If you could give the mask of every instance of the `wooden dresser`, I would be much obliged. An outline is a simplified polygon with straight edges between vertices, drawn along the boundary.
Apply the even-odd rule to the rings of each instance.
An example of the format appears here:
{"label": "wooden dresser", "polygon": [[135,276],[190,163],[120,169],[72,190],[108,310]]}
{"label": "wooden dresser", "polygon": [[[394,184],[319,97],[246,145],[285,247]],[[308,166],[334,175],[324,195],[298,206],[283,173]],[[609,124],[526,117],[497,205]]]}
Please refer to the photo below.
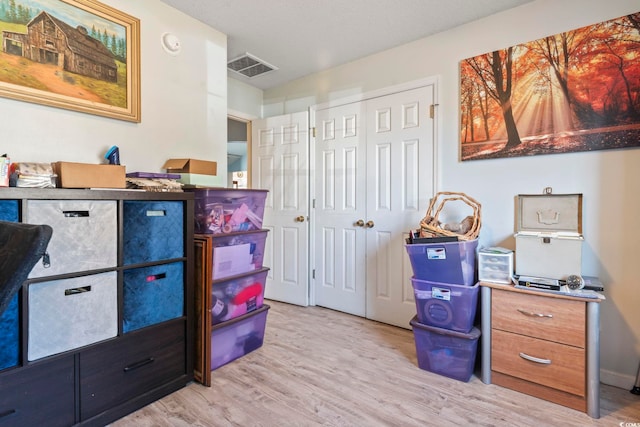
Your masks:
{"label": "wooden dresser", "polygon": [[505,387],[584,412],[594,418],[599,418],[599,299],[588,298],[517,289],[512,286],[481,282],[482,308],[482,381],[487,384],[493,383]]}

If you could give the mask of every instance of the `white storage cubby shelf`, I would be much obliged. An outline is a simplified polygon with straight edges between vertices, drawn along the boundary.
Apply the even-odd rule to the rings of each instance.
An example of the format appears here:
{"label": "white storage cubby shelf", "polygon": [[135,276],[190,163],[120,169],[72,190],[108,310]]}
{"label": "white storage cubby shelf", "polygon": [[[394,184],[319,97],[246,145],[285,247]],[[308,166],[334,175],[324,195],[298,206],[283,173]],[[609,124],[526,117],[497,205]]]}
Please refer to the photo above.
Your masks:
{"label": "white storage cubby shelf", "polygon": [[52,225],[53,234],[47,250],[50,266],[36,265],[10,306],[0,317],[3,333],[0,337],[0,426],[44,425],[51,426],[103,426],[184,386],[193,379],[194,328],[193,285],[194,197],[189,193],[162,193],[133,191],[5,188],[0,190],[0,220]]}

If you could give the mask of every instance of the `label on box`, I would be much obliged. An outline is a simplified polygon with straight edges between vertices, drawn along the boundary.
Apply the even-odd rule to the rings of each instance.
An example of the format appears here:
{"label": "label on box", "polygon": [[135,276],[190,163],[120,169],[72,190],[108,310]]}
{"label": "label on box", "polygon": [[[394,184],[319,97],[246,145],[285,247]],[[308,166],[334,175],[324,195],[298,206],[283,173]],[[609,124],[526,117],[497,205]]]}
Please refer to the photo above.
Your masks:
{"label": "label on box", "polygon": [[449,289],[433,287],[431,293],[432,291],[432,297],[435,299],[450,301],[451,299],[451,292]]}
{"label": "label on box", "polygon": [[446,251],[444,247],[439,247],[435,248],[427,248],[427,258],[430,260],[442,260],[446,259]]}

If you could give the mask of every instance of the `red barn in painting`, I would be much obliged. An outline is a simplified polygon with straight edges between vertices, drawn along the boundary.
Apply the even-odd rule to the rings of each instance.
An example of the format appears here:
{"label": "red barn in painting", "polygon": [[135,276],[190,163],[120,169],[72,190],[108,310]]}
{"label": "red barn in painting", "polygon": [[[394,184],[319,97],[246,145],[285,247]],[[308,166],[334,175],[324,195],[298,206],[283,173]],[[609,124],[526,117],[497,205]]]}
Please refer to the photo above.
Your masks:
{"label": "red barn in painting", "polygon": [[74,28],[62,21],[43,11],[27,24],[27,34],[3,31],[3,51],[8,53],[22,56],[36,62],[54,64],[67,71],[102,80],[112,82],[117,82],[117,66],[113,55],[102,42],[90,36],[85,28],[81,26]]}

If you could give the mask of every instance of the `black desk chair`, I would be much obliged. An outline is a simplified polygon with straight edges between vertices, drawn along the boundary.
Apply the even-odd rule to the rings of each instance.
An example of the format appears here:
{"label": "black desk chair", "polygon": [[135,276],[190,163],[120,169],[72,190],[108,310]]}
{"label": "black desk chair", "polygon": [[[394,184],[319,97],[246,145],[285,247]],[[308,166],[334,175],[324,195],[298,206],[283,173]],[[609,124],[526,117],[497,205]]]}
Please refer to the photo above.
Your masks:
{"label": "black desk chair", "polygon": [[0,315],[3,313],[35,265],[44,255],[52,234],[52,228],[47,225],[36,225],[4,221],[0,221]]}

